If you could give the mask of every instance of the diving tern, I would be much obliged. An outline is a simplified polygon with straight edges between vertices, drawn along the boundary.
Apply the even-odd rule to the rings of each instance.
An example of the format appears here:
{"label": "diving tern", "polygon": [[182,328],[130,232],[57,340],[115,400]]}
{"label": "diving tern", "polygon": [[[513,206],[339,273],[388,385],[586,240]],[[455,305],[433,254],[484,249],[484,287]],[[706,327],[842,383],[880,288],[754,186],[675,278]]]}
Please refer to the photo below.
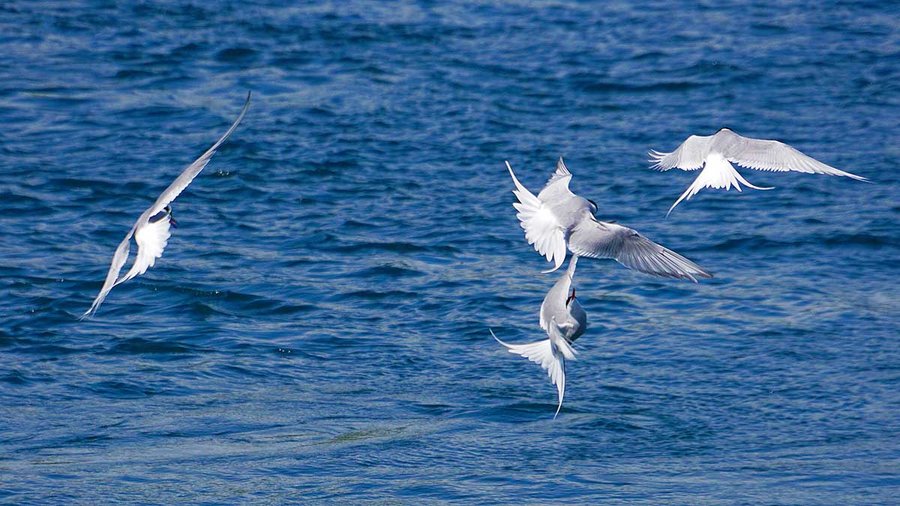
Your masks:
{"label": "diving tern", "polygon": [[489,329],[493,337],[511,353],[519,355],[539,365],[546,370],[551,381],[558,389],[558,406],[554,419],[556,418],[561,408],[565,391],[566,379],[565,359],[574,360],[577,353],[571,344],[584,333],[587,327],[587,315],[575,296],[575,290],[572,286],[578,256],[573,255],[570,259],[567,271],[562,275],[545,296],[540,309],[540,326],[548,334],[548,339],[527,344],[509,344],[502,341]]}
{"label": "diving tern", "polygon": [[758,170],[783,172],[794,171],[805,173],[848,177],[860,181],[868,181],[866,178],[837,169],[812,158],[790,146],[779,141],[755,139],[741,136],[727,128],[722,128],[712,136],[691,135],[675,151],[667,153],[650,150],[649,155],[652,168],[665,171],[675,168],[686,170],[703,169],[695,180],[670,208],[666,216],[683,200],[689,200],[703,188],[723,189],[727,192],[733,185],[740,193],[741,183],[750,188],[760,190],[770,190],[774,187],[758,187],[751,184],[738,173],[732,164]]}
{"label": "diving tern", "polygon": [[[238,117],[224,135],[196,160],[183,170],[177,178],[157,199],[154,204],[142,213],[115,251],[107,276],[101,289],[88,310],[80,318],[92,317],[113,287],[144,273],[155,264],[157,258],[161,257],[170,237],[170,227],[178,224],[173,220],[171,204],[203,169],[220,146],[234,131],[245,115],[250,104],[250,93],[248,93],[245,103]],[[117,277],[128,258],[132,235],[139,250],[130,269],[122,278]]]}
{"label": "diving tern", "polygon": [[528,242],[549,261],[553,261],[556,267],[544,272],[553,272],[563,264],[568,251],[582,257],[614,259],[626,267],[656,276],[686,279],[697,282],[697,278],[708,278],[712,276],[690,260],[648,239],[633,229],[610,222],[598,221],[594,215],[598,209],[596,204],[571,192],[568,185],[573,176],[560,157],[555,171],[543,189],[536,197],[519,182],[507,160],[506,164],[516,188],[513,192],[519,201],[513,205]]}

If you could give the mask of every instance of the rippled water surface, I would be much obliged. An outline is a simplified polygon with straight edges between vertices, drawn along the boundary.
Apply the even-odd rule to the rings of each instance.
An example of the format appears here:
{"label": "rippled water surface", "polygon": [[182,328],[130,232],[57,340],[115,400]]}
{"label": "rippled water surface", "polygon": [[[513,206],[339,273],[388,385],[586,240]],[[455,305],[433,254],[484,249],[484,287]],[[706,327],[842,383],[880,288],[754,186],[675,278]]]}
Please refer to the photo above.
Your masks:
{"label": "rippled water surface", "polygon": [[[0,423],[0,500],[11,503],[184,502],[266,502],[718,504],[890,504],[900,491],[900,294],[899,159],[900,18],[891,2],[758,5],[754,2],[652,3],[334,2],[287,7],[253,2],[7,2],[0,4]],[[622,222],[693,259],[717,276],[700,284],[651,278],[603,261],[581,261],[575,282],[591,323],[569,368],[566,403],[554,422],[555,391],[539,368],[502,350],[487,329],[514,343],[539,339],[536,311],[556,277],[525,241],[514,214],[507,158],[530,189],[541,187],[561,154],[574,174],[573,190],[598,202],[601,218]],[[690,133],[710,134],[724,125],[749,136],[779,138],[836,167],[869,177],[875,184],[823,176],[742,171],[749,181],[775,191],[702,192],[665,219],[665,212],[695,174],[648,170],[647,149],[673,150]],[[236,116],[248,89],[255,93],[251,109],[238,131],[175,204],[179,224],[161,261],[145,275],[116,288],[93,320],[78,322],[102,284],[112,253],[137,216],[184,167],[214,141]]]}

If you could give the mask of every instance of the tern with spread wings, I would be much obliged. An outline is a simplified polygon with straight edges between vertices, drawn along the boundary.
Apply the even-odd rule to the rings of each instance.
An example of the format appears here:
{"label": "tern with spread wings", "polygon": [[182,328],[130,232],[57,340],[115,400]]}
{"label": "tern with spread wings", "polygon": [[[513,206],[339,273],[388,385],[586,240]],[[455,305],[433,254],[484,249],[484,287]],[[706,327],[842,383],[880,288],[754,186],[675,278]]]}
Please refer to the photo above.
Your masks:
{"label": "tern with spread wings", "polygon": [[540,309],[540,326],[548,334],[548,339],[527,344],[516,345],[503,342],[489,329],[493,337],[511,353],[522,356],[539,365],[546,371],[552,383],[558,388],[558,406],[554,419],[559,414],[565,393],[566,378],[565,359],[574,360],[577,353],[572,346],[573,342],[584,333],[587,327],[587,315],[575,296],[575,290],[572,286],[578,256],[572,256],[567,269],[546,295]]}
{"label": "tern with spread wings", "polygon": [[649,155],[652,168],[665,171],[675,168],[687,170],[703,169],[695,180],[670,208],[666,216],[683,200],[689,200],[703,188],[723,189],[727,191],[733,186],[740,192],[741,188],[740,183],[750,188],[760,190],[769,190],[774,187],[758,187],[751,184],[738,173],[732,164],[757,170],[783,172],[792,171],[813,174],[821,174],[846,177],[867,182],[866,178],[837,169],[812,158],[790,146],[779,141],[755,139],[741,136],[727,128],[722,128],[713,135],[707,136],[692,135],[673,152],[667,153],[650,150]]}
{"label": "tern with spread wings", "polygon": [[[250,92],[237,119],[219,140],[181,173],[178,177],[157,199],[154,204],[143,212],[134,224],[116,250],[103,286],[90,307],[80,318],[92,317],[113,287],[144,273],[161,257],[171,235],[170,228],[177,225],[173,218],[171,204],[206,166],[216,151],[233,132],[244,117],[250,104]],[[131,269],[119,279],[119,274],[129,256],[131,237],[137,242],[138,250]]]}
{"label": "tern with spread wings", "polygon": [[513,204],[527,240],[539,253],[555,264],[554,268],[546,272],[556,271],[563,263],[568,251],[582,257],[614,259],[626,267],[655,276],[686,279],[696,282],[698,278],[708,278],[713,277],[690,260],[648,239],[633,229],[610,222],[598,221],[594,215],[598,208],[596,204],[571,192],[568,185],[573,176],[560,157],[556,170],[540,193],[536,197],[520,183],[508,162],[506,164],[516,188],[513,192],[519,201]]}

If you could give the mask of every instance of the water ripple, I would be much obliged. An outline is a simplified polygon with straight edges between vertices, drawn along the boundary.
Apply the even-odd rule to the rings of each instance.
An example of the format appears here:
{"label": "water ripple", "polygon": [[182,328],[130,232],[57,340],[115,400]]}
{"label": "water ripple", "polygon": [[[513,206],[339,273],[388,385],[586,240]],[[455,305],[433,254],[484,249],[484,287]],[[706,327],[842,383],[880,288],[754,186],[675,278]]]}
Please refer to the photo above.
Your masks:
{"label": "water ripple", "polygon": [[[331,502],[649,504],[812,503],[871,504],[892,502],[897,444],[900,229],[896,170],[897,48],[891,4],[766,5],[762,4],[408,3],[345,2],[286,6],[219,1],[193,4],[11,1],[0,6],[0,212],[0,473],[0,500],[12,503],[203,502]],[[648,278],[604,260],[580,262],[576,285],[591,322],[568,369],[566,403],[554,422],[555,389],[537,367],[504,351],[487,330],[516,343],[542,338],[537,309],[555,277],[521,234],[503,161],[509,159],[524,183],[538,189],[562,154],[574,174],[572,189],[597,201],[604,218],[619,221],[692,258],[717,276],[699,285]],[[875,185],[805,174],[746,173],[755,184],[776,185],[772,192],[703,192],[665,219],[665,210],[695,175],[648,170],[645,153],[726,126],[752,136],[779,138],[839,168],[866,175]],[[147,274],[115,288],[94,320],[77,321],[102,284],[113,250],[136,218],[176,174],[212,142],[233,118],[247,89],[255,98],[242,126],[174,205],[179,221],[164,255]]]}

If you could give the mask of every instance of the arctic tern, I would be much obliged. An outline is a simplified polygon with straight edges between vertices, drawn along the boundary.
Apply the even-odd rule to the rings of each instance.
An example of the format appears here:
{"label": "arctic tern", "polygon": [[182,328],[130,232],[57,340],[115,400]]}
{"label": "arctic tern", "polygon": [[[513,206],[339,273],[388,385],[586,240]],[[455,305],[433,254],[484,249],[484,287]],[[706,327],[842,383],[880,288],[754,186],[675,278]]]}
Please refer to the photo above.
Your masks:
{"label": "arctic tern", "polygon": [[554,419],[559,414],[564,397],[566,380],[565,359],[574,360],[577,353],[572,346],[573,342],[584,333],[587,327],[587,315],[575,296],[575,290],[572,286],[578,256],[571,256],[567,270],[558,280],[546,295],[540,309],[540,326],[548,334],[548,339],[527,344],[509,344],[502,341],[489,329],[493,337],[511,353],[522,356],[539,365],[546,370],[551,381],[558,389],[558,406]]}
{"label": "arctic tern", "polygon": [[723,189],[727,192],[733,185],[740,193],[741,189],[739,182],[750,188],[760,190],[770,190],[774,187],[758,187],[751,184],[738,173],[732,164],[758,170],[782,172],[791,171],[813,174],[822,174],[847,177],[862,181],[868,181],[866,178],[837,169],[812,158],[790,146],[779,141],[755,139],[741,136],[727,128],[723,128],[711,136],[690,135],[675,151],[667,153],[653,150],[649,152],[651,167],[663,171],[678,168],[684,170],[703,169],[695,180],[670,208],[667,217],[682,200],[689,200],[703,188]]}
{"label": "arctic tern", "polygon": [[697,278],[708,278],[712,276],[690,260],[648,239],[633,229],[611,222],[598,221],[594,215],[598,209],[595,203],[571,192],[568,185],[573,176],[560,157],[555,171],[543,189],[536,197],[519,182],[507,160],[506,164],[516,188],[513,192],[519,201],[513,204],[527,240],[537,251],[555,264],[554,268],[544,272],[556,271],[563,263],[568,251],[582,257],[614,259],[626,267],[656,276],[686,279],[697,282]]}
{"label": "arctic tern", "polygon": [[[245,115],[250,104],[250,93],[248,93],[245,103],[238,117],[224,135],[196,160],[187,167],[183,171],[163,192],[152,205],[142,213],[116,249],[103,286],[90,307],[80,318],[92,317],[113,287],[144,273],[161,257],[171,235],[170,226],[177,226],[173,218],[171,204],[203,169],[220,146],[234,131]],[[138,251],[130,270],[120,278],[118,276],[129,256],[131,237],[137,242]]]}

